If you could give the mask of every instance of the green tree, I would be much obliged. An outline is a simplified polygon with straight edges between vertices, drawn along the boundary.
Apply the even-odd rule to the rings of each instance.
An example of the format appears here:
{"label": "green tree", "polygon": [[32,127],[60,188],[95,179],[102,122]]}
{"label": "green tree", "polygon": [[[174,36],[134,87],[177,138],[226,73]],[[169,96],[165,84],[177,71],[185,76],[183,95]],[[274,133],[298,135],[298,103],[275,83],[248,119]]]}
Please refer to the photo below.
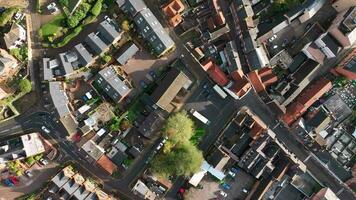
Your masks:
{"label": "green tree", "polygon": [[169,117],[162,131],[163,131],[163,135],[168,137],[168,139],[167,143],[164,148],[165,153],[166,152],[170,151],[170,149],[177,145],[185,143],[191,138],[194,133],[194,123],[188,115],[186,111],[182,111],[176,113]]}
{"label": "green tree", "polygon": [[109,55],[105,55],[103,56],[102,57],[102,61],[106,63],[107,63],[113,58]]}
{"label": "green tree", "polygon": [[5,25],[11,20],[13,16],[19,9],[14,7],[9,7],[11,8],[7,8],[4,12],[0,14],[0,27]]}
{"label": "green tree", "polygon": [[64,6],[65,7],[69,7],[69,0],[59,0],[60,5]]}
{"label": "green tree", "polygon": [[32,86],[31,82],[28,79],[24,78],[26,79],[21,79],[19,83],[19,88],[20,92],[25,93],[25,94],[30,92],[32,90]]}
{"label": "green tree", "polygon": [[100,14],[102,7],[102,0],[97,0],[93,7],[92,8],[90,12],[95,16],[98,16]]}
{"label": "green tree", "polygon": [[67,23],[70,28],[74,28],[75,27],[79,24],[81,20],[85,18],[88,12],[91,8],[91,5],[87,3],[83,3],[79,5],[79,6],[70,17],[67,18]]}
{"label": "green tree", "polygon": [[174,175],[181,176],[189,176],[199,171],[201,165],[203,161],[203,157],[202,152],[197,149],[192,143],[188,142],[177,146],[171,151],[165,154],[165,153],[160,154],[155,157],[152,162],[152,167],[154,172],[163,177],[176,176]]}

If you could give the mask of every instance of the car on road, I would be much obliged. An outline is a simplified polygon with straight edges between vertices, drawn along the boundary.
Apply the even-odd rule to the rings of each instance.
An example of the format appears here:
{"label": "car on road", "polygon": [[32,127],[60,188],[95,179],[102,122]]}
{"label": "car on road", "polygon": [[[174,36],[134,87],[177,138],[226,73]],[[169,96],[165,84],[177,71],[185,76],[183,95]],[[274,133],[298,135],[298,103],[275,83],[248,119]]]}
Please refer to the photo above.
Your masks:
{"label": "car on road", "polygon": [[39,160],[40,164],[44,165],[44,166],[48,164],[48,161],[46,159],[42,158]]}
{"label": "car on road", "polygon": [[156,79],[157,77],[157,73],[156,75],[155,71],[151,70],[150,72],[149,70],[149,75],[153,78],[151,79]]}
{"label": "car on road", "polygon": [[50,133],[50,131],[46,126],[42,126],[41,128],[44,132],[49,133]]}
{"label": "car on road", "polygon": [[161,149],[162,148],[164,144],[162,142],[160,143],[159,144],[156,148],[157,151]]}
{"label": "car on road", "polygon": [[227,193],[221,190],[219,193],[219,195],[223,197],[227,197]]}
{"label": "car on road", "polygon": [[33,177],[33,175],[31,171],[29,170],[27,170],[24,172],[26,176],[31,177]]}
{"label": "car on road", "polygon": [[247,189],[243,188],[242,191],[243,193],[247,194],[249,191]]}

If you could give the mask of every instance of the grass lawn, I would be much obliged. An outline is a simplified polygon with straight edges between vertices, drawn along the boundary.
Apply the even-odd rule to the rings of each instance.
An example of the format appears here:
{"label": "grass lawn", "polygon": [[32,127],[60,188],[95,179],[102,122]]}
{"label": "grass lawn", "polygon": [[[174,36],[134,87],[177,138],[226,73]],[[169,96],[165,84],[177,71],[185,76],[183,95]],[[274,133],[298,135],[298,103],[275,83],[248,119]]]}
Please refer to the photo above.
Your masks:
{"label": "grass lawn", "polygon": [[22,113],[26,111],[30,108],[35,105],[37,100],[35,92],[31,92],[27,94],[13,102],[14,107],[18,110],[19,113]]}
{"label": "grass lawn", "polygon": [[58,35],[62,35],[61,31],[62,32],[64,28],[63,26],[64,20],[67,17],[63,14],[58,14],[60,15],[55,16],[51,21],[41,27],[39,31],[40,36],[44,39],[50,36],[53,36],[54,34]]}

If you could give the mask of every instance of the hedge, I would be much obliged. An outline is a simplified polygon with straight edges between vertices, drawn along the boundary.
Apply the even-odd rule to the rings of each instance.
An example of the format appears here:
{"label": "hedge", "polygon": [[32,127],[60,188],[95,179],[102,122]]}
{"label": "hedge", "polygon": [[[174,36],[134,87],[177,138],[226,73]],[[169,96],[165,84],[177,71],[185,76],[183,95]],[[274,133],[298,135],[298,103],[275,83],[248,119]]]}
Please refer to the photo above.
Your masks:
{"label": "hedge", "polygon": [[63,47],[65,45],[71,40],[78,35],[81,31],[84,25],[79,25],[81,26],[76,27],[71,34],[67,35],[62,41],[56,44],[52,44],[52,47],[56,48]]}

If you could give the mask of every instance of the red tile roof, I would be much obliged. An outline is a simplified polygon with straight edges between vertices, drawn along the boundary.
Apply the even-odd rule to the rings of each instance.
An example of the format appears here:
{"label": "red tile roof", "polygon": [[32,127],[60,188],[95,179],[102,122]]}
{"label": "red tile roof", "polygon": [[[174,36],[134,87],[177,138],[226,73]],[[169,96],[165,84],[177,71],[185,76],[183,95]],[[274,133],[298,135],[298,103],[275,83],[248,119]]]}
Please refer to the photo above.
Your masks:
{"label": "red tile roof", "polygon": [[225,73],[221,70],[219,66],[217,66],[210,58],[206,60],[202,63],[203,68],[216,83],[220,86],[225,86],[229,81]]}
{"label": "red tile roof", "polygon": [[110,174],[112,174],[117,170],[117,166],[105,155],[101,156],[99,160],[98,159],[97,164]]}
{"label": "red tile roof", "polygon": [[286,114],[282,115],[282,120],[286,122],[289,126],[290,125],[296,121],[302,115],[306,112],[309,107],[323,95],[332,88],[332,84],[329,80],[325,78],[321,78],[316,82],[302,91],[301,95],[298,96],[295,102],[288,106],[287,109]]}

